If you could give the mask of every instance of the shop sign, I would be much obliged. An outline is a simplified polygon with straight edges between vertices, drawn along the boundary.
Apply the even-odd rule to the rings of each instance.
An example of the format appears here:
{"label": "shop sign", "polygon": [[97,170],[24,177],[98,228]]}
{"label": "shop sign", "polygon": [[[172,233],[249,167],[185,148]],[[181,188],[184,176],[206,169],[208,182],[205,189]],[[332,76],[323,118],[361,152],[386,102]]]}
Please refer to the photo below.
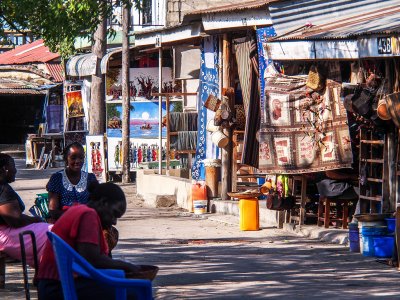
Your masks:
{"label": "shop sign", "polygon": [[378,37],[377,40],[378,53],[381,54],[391,54],[392,52],[391,37]]}
{"label": "shop sign", "polygon": [[357,41],[359,50],[360,58],[369,57],[385,57],[400,56],[400,38],[396,36],[380,36],[376,37],[361,38]]}

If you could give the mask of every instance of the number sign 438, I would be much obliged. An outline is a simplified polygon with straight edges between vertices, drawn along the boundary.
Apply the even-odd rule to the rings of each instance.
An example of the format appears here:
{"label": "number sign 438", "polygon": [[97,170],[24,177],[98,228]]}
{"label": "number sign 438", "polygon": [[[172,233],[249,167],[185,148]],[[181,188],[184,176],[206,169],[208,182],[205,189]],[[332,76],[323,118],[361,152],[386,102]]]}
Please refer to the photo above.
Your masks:
{"label": "number sign 438", "polygon": [[377,38],[378,54],[391,54],[392,52],[391,38],[389,37],[379,37]]}

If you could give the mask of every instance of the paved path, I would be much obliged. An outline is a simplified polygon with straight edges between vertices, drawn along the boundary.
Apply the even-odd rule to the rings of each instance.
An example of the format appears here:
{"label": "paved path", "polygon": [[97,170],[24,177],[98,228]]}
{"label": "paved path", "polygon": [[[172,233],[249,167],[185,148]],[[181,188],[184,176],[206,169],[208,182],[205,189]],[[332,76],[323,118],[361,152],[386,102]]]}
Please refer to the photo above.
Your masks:
{"label": "paved path", "polygon": [[[236,219],[226,222],[228,217],[213,216],[212,220],[192,216],[177,208],[161,209],[144,208],[142,201],[134,196],[134,186],[123,186],[128,198],[128,211],[119,222],[120,240],[119,245],[114,252],[114,256],[138,263],[159,265],[160,271],[154,282],[155,299],[350,299],[400,299],[400,274],[394,269],[378,263],[373,259],[350,253],[346,247],[328,244],[306,239],[283,231],[271,228],[253,232],[241,232],[237,225],[232,225]],[[0,299],[23,299],[22,273],[19,264],[13,264],[8,270],[7,289],[0,292]],[[24,187],[25,178],[21,178],[21,187]],[[225,223],[219,222],[223,219]]]}

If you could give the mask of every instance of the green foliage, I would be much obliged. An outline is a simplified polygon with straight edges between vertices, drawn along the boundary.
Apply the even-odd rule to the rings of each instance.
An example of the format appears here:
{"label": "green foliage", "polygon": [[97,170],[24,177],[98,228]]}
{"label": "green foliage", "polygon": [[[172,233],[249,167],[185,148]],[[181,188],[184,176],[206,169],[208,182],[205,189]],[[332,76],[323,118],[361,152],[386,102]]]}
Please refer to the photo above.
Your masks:
{"label": "green foliage", "polygon": [[37,37],[42,37],[51,51],[60,53],[64,59],[74,53],[74,40],[78,37],[92,37],[98,25],[102,19],[111,17],[114,6],[123,4],[134,5],[139,8],[139,0],[135,0],[131,1],[127,0],[112,1],[106,0],[0,0],[0,35],[4,33],[4,29],[23,30],[30,30]]}

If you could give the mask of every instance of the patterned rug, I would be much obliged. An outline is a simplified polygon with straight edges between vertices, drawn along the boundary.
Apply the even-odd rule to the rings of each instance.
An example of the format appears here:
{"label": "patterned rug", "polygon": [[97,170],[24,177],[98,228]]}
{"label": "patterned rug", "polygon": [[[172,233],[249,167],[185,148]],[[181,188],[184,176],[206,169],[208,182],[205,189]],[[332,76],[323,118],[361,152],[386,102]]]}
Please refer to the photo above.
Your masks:
{"label": "patterned rug", "polygon": [[347,121],[347,113],[342,103],[341,90],[341,84],[327,79],[326,89],[320,94],[314,92],[306,87],[307,76],[290,77],[276,73],[271,64],[264,76],[265,86],[264,90],[265,102],[262,113],[263,117],[260,132],[260,153],[259,168],[264,172],[272,174],[297,174],[351,167],[352,159],[351,143]]}

